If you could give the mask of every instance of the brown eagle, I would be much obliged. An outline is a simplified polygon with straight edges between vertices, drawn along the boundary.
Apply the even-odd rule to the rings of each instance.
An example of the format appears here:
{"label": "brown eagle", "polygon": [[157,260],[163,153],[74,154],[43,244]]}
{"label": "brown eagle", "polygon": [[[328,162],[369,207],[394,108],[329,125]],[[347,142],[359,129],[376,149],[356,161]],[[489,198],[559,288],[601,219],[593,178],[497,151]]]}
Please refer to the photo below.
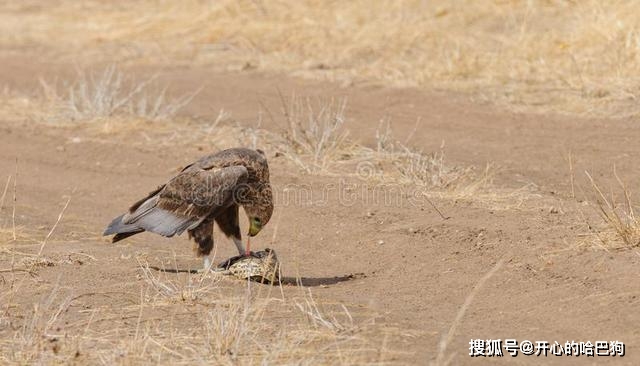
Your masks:
{"label": "brown eagle", "polygon": [[103,236],[115,234],[112,240],[114,243],[133,235],[146,231],[152,232],[167,237],[181,234],[186,230],[198,245],[197,252],[199,256],[204,256],[205,271],[211,266],[209,255],[213,247],[213,227],[215,221],[225,235],[232,238],[240,254],[250,255],[249,240],[246,249],[242,243],[238,217],[239,205],[243,206],[249,220],[249,237],[257,235],[270,219],[273,211],[273,202],[267,161],[263,151],[244,148],[233,148],[205,156],[184,168],[180,173],[131,206],[128,212],[114,219],[104,231]]}

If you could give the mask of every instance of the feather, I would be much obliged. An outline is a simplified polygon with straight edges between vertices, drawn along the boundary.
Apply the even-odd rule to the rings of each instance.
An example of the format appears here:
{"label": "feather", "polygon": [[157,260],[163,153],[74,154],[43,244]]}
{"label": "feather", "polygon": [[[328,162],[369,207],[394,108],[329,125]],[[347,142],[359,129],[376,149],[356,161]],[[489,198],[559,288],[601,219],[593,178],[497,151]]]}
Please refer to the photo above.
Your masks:
{"label": "feather", "polygon": [[127,238],[131,236],[132,236],[145,231],[143,229],[139,229],[141,230],[131,232],[123,233],[117,233],[112,239],[112,243],[115,243],[119,241]]}
{"label": "feather", "polygon": [[[212,235],[214,219],[219,223],[226,235],[231,235],[240,240],[238,221],[238,205],[251,205],[261,216],[265,225],[273,212],[268,166],[264,152],[242,148],[236,148],[221,151],[204,157],[188,165],[174,177],[132,205],[128,212],[115,218],[104,231],[103,236],[116,234],[111,241],[115,242],[145,231],[151,232],[167,237],[179,235],[186,231],[192,234],[198,233],[194,237],[201,247],[202,255],[207,255],[213,246]],[[248,198],[238,192],[249,193]]]}
{"label": "feather", "polygon": [[197,218],[180,216],[158,207],[155,207],[145,213],[145,214],[135,221],[135,225],[139,228],[167,237],[171,237],[180,234],[192,226],[200,223],[205,217]]}

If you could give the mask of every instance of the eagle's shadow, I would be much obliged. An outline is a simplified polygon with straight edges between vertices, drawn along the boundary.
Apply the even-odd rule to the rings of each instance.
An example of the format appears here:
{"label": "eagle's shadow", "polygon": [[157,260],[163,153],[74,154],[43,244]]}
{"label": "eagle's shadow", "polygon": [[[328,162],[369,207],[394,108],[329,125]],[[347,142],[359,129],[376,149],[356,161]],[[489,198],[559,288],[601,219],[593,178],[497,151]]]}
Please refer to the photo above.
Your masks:
{"label": "eagle's shadow", "polygon": [[[280,279],[280,284],[287,286],[294,286],[313,287],[334,285],[339,283],[367,277],[364,273],[356,273],[352,274],[329,277],[300,277],[282,276]],[[148,268],[156,271],[170,273],[185,273],[196,274],[200,271],[192,269],[163,268],[155,266],[149,266]]]}
{"label": "eagle's shadow", "polygon": [[339,276],[329,277],[290,277],[284,276],[280,278],[280,283],[283,285],[292,286],[296,286],[313,287],[334,285],[339,283],[367,277],[362,273],[358,273],[356,274],[351,274]]}

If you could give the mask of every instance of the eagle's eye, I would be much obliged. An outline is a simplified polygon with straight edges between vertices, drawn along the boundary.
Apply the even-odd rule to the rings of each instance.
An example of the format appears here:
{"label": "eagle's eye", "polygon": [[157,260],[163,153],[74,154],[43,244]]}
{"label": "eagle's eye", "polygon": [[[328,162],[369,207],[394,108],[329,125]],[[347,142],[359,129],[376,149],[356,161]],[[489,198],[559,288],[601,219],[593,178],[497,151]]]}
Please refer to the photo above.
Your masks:
{"label": "eagle's eye", "polygon": [[261,226],[261,220],[259,218],[255,217],[254,216],[253,221],[256,226]]}

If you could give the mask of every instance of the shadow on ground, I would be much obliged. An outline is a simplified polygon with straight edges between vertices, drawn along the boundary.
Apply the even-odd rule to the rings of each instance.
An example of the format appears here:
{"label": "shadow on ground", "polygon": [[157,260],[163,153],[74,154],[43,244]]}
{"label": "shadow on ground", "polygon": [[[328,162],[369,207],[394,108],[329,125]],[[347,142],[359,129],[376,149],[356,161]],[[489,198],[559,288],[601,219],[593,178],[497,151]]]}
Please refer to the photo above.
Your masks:
{"label": "shadow on ground", "polygon": [[[287,286],[296,286],[313,287],[334,285],[339,283],[357,279],[366,278],[367,276],[363,273],[356,273],[352,274],[330,277],[283,277],[279,280],[281,284]],[[189,273],[194,274],[199,273],[199,270],[192,269],[162,268],[155,266],[149,266],[149,269],[161,272],[172,273]]]}

